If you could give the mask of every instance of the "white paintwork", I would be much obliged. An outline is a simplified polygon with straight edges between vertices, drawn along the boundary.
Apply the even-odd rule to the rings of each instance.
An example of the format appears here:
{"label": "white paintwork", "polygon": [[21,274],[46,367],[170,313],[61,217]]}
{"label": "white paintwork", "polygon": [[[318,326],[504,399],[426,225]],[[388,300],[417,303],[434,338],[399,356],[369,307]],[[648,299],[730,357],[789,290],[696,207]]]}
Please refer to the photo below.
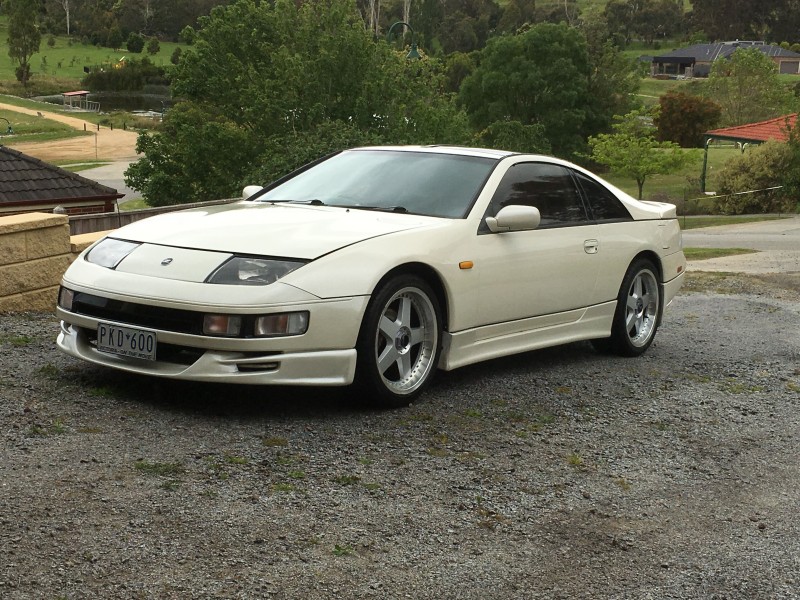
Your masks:
{"label": "white paintwork", "polygon": [[[70,289],[126,302],[212,313],[263,314],[302,310],[310,312],[309,332],[301,336],[235,340],[159,330],[159,341],[207,350],[200,360],[189,366],[146,362],[100,353],[78,331],[97,329],[97,319],[57,309],[65,324],[57,342],[64,351],[89,361],[134,372],[178,378],[264,384],[344,385],[352,382],[356,364],[355,341],[370,298],[386,274],[411,264],[422,266],[443,292],[443,309],[447,317],[439,368],[450,369],[488,359],[566,342],[608,336],[621,282],[633,259],[644,252],[655,258],[663,272],[664,304],[668,304],[681,285],[685,264],[674,205],[637,201],[583,169],[557,159],[481,149],[414,147],[394,150],[437,153],[446,152],[494,159],[498,162],[469,214],[463,220],[322,206],[244,201],[231,205],[170,213],[135,223],[113,233],[113,237],[142,243],[114,271],[86,262],[85,254],[68,269],[62,283]],[[508,231],[491,233],[482,228],[485,211],[498,184],[512,164],[531,161],[551,162],[575,169],[595,178],[615,193],[629,210],[635,221],[546,229],[537,229],[530,209],[509,211]],[[205,277],[235,253],[310,261],[275,283],[265,286],[236,286],[203,284]]]}

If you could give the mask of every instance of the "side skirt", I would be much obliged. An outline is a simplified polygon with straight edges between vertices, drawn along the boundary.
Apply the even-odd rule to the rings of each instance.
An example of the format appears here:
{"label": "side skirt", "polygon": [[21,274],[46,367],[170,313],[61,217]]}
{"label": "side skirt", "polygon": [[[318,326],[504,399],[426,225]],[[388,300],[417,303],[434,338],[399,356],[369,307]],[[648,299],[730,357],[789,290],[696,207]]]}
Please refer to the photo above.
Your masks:
{"label": "side skirt", "polygon": [[610,335],[616,301],[613,301],[583,309],[525,319],[507,323],[489,325],[453,333],[445,332],[443,336],[443,348],[439,364],[440,369],[449,370],[495,358],[577,341],[606,337]]}

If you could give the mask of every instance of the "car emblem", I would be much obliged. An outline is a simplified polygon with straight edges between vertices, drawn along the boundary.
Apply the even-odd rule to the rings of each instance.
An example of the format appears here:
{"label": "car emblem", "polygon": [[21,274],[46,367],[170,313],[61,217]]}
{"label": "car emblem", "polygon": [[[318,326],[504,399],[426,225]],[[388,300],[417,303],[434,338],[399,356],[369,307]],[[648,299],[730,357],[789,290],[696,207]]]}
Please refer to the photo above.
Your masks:
{"label": "car emblem", "polygon": [[167,266],[173,262],[173,258],[165,258],[165,259],[161,261],[161,265],[163,266]]}

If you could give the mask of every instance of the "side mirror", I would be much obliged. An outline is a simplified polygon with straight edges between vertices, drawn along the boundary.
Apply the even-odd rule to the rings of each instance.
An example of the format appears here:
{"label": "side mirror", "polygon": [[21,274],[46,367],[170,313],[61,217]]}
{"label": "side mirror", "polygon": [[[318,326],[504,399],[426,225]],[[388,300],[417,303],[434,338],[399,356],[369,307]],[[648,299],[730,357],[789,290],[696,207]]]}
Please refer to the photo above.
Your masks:
{"label": "side mirror", "polygon": [[530,230],[536,229],[539,225],[541,221],[541,216],[539,210],[535,207],[519,205],[510,205],[503,208],[493,217],[486,217],[485,221],[490,231],[495,233]]}
{"label": "side mirror", "polygon": [[263,187],[258,185],[251,185],[244,187],[241,199],[246,200],[263,189]]}

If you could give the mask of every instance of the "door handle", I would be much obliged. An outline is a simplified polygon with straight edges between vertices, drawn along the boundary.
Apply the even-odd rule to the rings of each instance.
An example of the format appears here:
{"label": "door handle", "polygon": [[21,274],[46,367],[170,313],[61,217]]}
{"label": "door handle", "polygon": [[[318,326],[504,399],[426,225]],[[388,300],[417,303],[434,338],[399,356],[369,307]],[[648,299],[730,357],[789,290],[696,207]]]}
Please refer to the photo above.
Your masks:
{"label": "door handle", "polygon": [[595,238],[590,240],[584,240],[584,251],[588,254],[597,254],[599,247],[599,242]]}

